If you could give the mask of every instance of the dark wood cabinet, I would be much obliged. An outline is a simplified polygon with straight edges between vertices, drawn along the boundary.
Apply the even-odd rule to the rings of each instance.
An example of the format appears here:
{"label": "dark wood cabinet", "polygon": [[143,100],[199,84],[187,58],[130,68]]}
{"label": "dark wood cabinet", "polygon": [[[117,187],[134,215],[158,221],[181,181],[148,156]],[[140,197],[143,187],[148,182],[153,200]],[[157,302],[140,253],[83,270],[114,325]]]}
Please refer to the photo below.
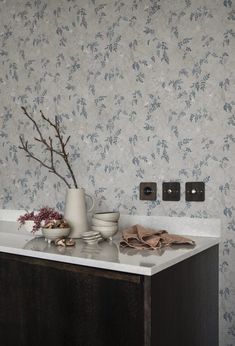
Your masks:
{"label": "dark wood cabinet", "polygon": [[218,246],[213,247],[152,276],[145,276],[98,269],[8,254],[0,252],[0,341],[2,346],[69,346],[195,346],[218,346]]}

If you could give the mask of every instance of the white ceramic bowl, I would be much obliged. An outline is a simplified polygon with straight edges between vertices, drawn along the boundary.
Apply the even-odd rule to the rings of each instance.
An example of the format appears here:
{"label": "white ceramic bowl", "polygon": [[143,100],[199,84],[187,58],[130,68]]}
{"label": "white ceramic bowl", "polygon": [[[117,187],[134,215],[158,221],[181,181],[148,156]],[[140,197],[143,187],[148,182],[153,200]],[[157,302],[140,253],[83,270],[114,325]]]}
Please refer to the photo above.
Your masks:
{"label": "white ceramic bowl", "polygon": [[100,231],[102,238],[106,239],[111,238],[118,232],[118,229],[114,230],[106,230]]}
{"label": "white ceramic bowl", "polygon": [[83,233],[82,236],[83,239],[88,239],[97,238],[95,237],[100,236],[100,232],[96,231],[87,231]]}
{"label": "white ceramic bowl", "polygon": [[95,213],[93,216],[93,218],[105,221],[109,221],[116,222],[119,220],[120,214],[119,212],[107,212],[103,213]]}
{"label": "white ceramic bowl", "polygon": [[102,236],[100,234],[100,237],[92,240],[83,239],[83,240],[86,244],[91,245],[96,244],[102,240],[103,240]]}
{"label": "white ceramic bowl", "polygon": [[117,224],[117,222],[110,221],[106,221],[98,219],[93,217],[91,221],[92,225],[97,226],[101,226],[105,227],[116,226]]}
{"label": "white ceramic bowl", "polygon": [[42,228],[42,233],[45,238],[50,241],[52,240],[56,240],[56,239],[68,236],[71,230],[70,228],[53,228],[55,229]]}
{"label": "white ceramic bowl", "polygon": [[41,228],[36,231],[37,232],[32,232],[34,224],[34,221],[28,220],[26,220],[24,224],[20,225],[19,223],[19,231],[24,234],[28,233],[32,236],[36,237],[37,236],[42,236],[42,233]]}
{"label": "white ceramic bowl", "polygon": [[106,227],[98,226],[91,226],[92,230],[94,231],[98,231],[100,232],[102,237],[105,239],[109,238],[115,235],[118,231],[118,227],[117,225],[115,226],[109,226],[111,227],[104,226]]}

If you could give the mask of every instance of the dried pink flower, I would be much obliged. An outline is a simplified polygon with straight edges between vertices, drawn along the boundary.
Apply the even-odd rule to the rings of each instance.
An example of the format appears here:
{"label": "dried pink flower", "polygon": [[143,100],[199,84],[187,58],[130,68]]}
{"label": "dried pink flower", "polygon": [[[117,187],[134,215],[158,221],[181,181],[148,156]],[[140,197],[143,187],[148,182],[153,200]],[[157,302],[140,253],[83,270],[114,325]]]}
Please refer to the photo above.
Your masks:
{"label": "dried pink flower", "polygon": [[51,220],[59,220],[63,218],[63,215],[52,208],[46,206],[46,207],[41,208],[38,212],[35,213],[34,211],[25,213],[25,214],[20,216],[17,221],[22,225],[26,223],[24,222],[30,220],[30,221],[34,221],[33,230],[32,228],[32,233],[34,233],[40,229],[42,225],[42,222],[46,223]]}

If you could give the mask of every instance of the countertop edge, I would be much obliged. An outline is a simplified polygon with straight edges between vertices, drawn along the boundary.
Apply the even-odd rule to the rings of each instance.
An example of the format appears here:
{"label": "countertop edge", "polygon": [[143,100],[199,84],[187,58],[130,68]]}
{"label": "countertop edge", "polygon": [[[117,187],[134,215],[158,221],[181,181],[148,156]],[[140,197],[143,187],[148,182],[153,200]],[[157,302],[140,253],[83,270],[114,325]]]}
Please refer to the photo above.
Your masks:
{"label": "countertop edge", "polygon": [[214,237],[210,239],[210,243],[199,248],[201,249],[196,248],[177,257],[171,260],[166,261],[165,263],[152,268],[150,267],[142,267],[133,265],[111,262],[100,260],[96,260],[87,258],[71,257],[61,254],[53,254],[45,253],[37,251],[6,247],[0,245],[0,252],[22,256],[30,257],[39,259],[46,260],[54,261],[63,263],[72,264],[90,267],[108,270],[113,270],[126,273],[133,274],[141,275],[150,276],[154,275],[176,264],[197,254],[207,249],[220,243],[220,238]]}
{"label": "countertop edge", "polygon": [[180,262],[206,250],[216,245],[219,245],[221,239],[216,237],[212,237],[214,238],[211,238],[211,243],[203,246],[199,249],[195,248],[196,249],[192,249],[190,253],[188,252],[182,255],[171,261],[172,260],[170,260],[163,265],[159,265],[158,268],[152,269],[151,274],[152,275],[153,275],[176,264]]}

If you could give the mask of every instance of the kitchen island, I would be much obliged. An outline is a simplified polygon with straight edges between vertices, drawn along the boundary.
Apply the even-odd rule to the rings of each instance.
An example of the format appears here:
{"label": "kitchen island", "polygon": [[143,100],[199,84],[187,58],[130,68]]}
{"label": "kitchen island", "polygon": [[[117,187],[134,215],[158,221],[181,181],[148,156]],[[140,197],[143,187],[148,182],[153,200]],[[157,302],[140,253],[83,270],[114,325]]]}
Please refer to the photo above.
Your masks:
{"label": "kitchen island", "polygon": [[93,246],[87,245],[78,239],[75,248],[60,248],[46,242],[43,237],[36,237],[18,230],[17,223],[10,221],[0,221],[0,339],[3,346],[67,345],[96,346],[114,345],[165,346],[199,346],[218,345],[218,250],[220,226],[218,220],[195,220],[180,218],[134,218],[130,216],[123,216],[120,220],[120,230],[136,221],[156,229],[166,225],[170,233],[175,228],[177,234],[185,234],[196,242],[196,246],[178,246],[156,250],[137,251],[133,249],[123,249],[119,247],[120,233],[110,242],[102,242]]}

